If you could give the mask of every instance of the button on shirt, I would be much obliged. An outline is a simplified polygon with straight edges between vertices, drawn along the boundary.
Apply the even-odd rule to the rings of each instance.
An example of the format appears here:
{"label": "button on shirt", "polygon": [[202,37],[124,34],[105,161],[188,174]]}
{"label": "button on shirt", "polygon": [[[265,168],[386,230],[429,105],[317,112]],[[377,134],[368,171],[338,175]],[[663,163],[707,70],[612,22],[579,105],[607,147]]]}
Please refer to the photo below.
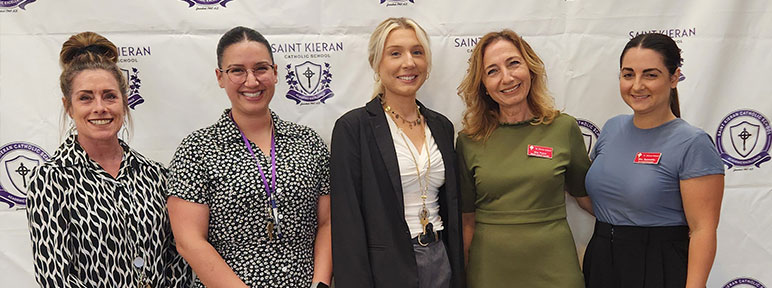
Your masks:
{"label": "button on shirt", "polygon": [[[237,128],[229,117],[230,109],[226,109],[214,125],[195,131],[182,141],[170,165],[170,195],[192,202],[209,205],[210,214],[208,240],[225,261],[246,284],[253,287],[310,287],[313,274],[313,247],[317,226],[317,209],[319,196],[329,195],[329,153],[320,136],[308,127],[281,120],[275,113],[271,115],[274,123],[277,173],[275,197],[281,224],[282,238],[269,239],[266,226],[270,220],[269,207],[265,188],[254,159],[248,151]],[[271,183],[271,159],[250,142],[267,180]],[[204,287],[197,278],[197,287]]]}

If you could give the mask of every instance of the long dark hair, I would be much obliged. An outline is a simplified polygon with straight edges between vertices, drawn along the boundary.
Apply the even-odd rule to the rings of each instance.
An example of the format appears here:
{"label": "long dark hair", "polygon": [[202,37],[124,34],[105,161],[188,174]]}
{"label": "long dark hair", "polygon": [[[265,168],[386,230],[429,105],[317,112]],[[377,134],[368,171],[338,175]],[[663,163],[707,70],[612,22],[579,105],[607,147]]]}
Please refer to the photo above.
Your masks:
{"label": "long dark hair", "polygon": [[[622,52],[620,58],[620,68],[622,64],[622,60],[628,49],[637,47],[654,50],[663,57],[664,64],[671,76],[675,73],[677,68],[681,66],[683,60],[681,57],[681,50],[673,39],[666,35],[658,33],[648,33],[644,34],[641,34],[633,38],[627,43]],[[676,117],[680,118],[680,111],[677,88],[672,88],[670,94],[670,107],[672,112]]]}

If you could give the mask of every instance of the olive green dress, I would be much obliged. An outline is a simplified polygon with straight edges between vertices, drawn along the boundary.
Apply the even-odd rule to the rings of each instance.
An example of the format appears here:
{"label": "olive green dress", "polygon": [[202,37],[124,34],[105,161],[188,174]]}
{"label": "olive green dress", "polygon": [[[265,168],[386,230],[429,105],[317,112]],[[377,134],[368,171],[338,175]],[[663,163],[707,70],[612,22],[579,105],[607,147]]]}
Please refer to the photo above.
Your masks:
{"label": "olive green dress", "polygon": [[[457,147],[461,176],[462,212],[466,213],[475,212],[476,223],[474,236],[469,251],[469,263],[467,269],[468,288],[505,287],[558,287],[563,288],[584,287],[573,238],[567,222],[564,190],[575,196],[585,196],[584,179],[590,164],[581,133],[575,118],[561,113],[552,123],[533,125],[529,122],[510,124],[500,124],[485,143],[474,141],[462,134],[457,138]],[[529,145],[552,148],[552,158],[541,158],[528,155]]]}

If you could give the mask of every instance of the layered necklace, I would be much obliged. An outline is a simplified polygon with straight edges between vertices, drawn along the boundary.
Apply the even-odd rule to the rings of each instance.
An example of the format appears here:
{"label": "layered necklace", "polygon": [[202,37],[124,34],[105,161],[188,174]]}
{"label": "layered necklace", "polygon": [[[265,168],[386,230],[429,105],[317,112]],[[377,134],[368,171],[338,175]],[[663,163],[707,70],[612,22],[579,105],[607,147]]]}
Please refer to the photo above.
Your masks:
{"label": "layered necklace", "polygon": [[[430,185],[429,180],[429,176],[431,169],[431,156],[427,141],[427,137],[425,137],[423,146],[425,147],[425,152],[427,156],[427,167],[422,176],[419,166],[420,166],[417,158],[410,147],[410,144],[401,128],[398,126],[400,136],[408,149],[416,169],[416,174],[420,189],[422,206],[418,213],[418,217],[422,227],[422,232],[419,236],[419,245],[423,246],[427,246],[430,242],[425,243],[421,240],[428,238],[433,240],[432,236],[436,237],[432,223],[429,222],[429,211],[426,205],[427,193]],[[418,117],[415,121],[408,121],[390,108],[381,97],[381,103],[384,107],[384,111],[390,112],[390,114],[395,120],[400,119],[411,128],[415,126],[419,127],[423,127],[422,115],[421,114],[418,106],[416,104],[416,109]]]}

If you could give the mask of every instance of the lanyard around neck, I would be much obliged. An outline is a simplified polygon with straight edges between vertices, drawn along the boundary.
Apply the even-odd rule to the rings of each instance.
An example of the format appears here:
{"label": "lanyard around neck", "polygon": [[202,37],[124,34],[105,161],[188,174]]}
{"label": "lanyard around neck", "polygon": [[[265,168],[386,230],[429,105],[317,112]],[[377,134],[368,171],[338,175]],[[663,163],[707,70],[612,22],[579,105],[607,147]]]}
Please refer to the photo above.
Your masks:
{"label": "lanyard around neck", "polygon": [[244,143],[248,150],[258,167],[258,170],[265,187],[266,194],[271,206],[271,208],[275,209],[277,208],[276,203],[273,196],[273,192],[275,192],[276,184],[276,175],[275,136],[273,126],[273,121],[271,121],[271,143],[270,147],[271,169],[271,183],[270,187],[262,168],[253,150],[252,146],[247,138],[234,119],[231,112],[230,118],[236,127],[238,129]]}

